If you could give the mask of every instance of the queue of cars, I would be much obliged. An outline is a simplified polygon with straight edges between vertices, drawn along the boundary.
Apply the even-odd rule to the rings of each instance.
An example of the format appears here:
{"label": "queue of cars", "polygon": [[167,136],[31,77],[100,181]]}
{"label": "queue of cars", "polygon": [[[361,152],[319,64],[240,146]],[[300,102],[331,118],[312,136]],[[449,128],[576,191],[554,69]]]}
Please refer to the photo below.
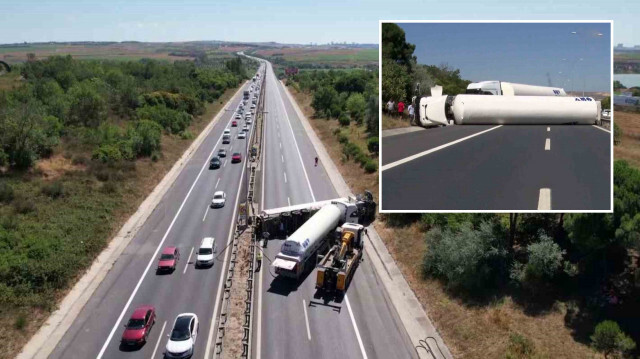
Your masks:
{"label": "queue of cars", "polygon": [[[176,317],[170,330],[169,338],[165,347],[164,358],[188,358],[193,355],[199,328],[198,316],[194,313],[182,313]],[[135,308],[124,328],[121,339],[121,349],[140,347],[145,344],[156,321],[157,314],[154,306],[146,304]],[[175,246],[167,246],[162,251],[158,259],[156,271],[157,274],[173,273],[176,269],[180,258],[180,249]],[[204,237],[201,242],[197,252],[195,264],[196,267],[209,267],[213,266],[217,251],[215,238],[211,237]],[[247,104],[247,100],[243,100],[238,107],[231,123],[231,127],[238,127],[238,139],[245,139],[251,128],[253,112],[249,110],[246,114],[244,108]],[[227,149],[219,148],[216,155],[210,160],[209,169],[219,169],[221,165],[221,158],[227,158]],[[226,193],[222,191],[215,191],[210,206],[214,208],[223,208],[226,203]],[[223,132],[222,144],[227,144],[231,143],[231,128],[226,128]],[[231,163],[242,163],[242,154],[238,152],[233,152],[231,156]],[[244,119],[244,124],[240,129],[239,122]],[[259,92],[259,86],[255,84],[255,91]],[[257,98],[257,93],[254,93],[254,98]],[[253,103],[251,108],[256,108]]]}

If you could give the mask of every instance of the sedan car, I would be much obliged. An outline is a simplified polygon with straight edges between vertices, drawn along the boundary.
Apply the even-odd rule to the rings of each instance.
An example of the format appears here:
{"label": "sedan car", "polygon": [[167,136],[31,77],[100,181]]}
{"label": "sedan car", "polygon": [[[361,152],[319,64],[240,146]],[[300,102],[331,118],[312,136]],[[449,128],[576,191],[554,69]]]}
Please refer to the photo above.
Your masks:
{"label": "sedan car", "polygon": [[180,255],[178,248],[173,246],[165,247],[160,257],[158,264],[157,270],[158,272],[165,271],[174,271],[178,262]]}
{"label": "sedan car", "polygon": [[241,120],[241,114],[239,113],[237,113],[235,117],[235,118],[239,120],[240,118]]}
{"label": "sedan car", "polygon": [[198,333],[199,327],[198,318],[196,314],[192,313],[183,313],[178,315],[175,321],[168,341],[165,348],[165,358],[188,358],[193,356],[194,349]]}
{"label": "sedan car", "polygon": [[225,157],[226,157],[226,150],[222,148],[220,148],[218,152],[218,157],[222,158]]}
{"label": "sedan car", "polygon": [[238,133],[238,139],[245,139],[246,137],[246,133],[242,131]]}
{"label": "sedan car", "polygon": [[232,158],[232,163],[237,163],[242,161],[242,157],[241,153],[239,153],[235,152],[237,153],[233,153]]}
{"label": "sedan car", "polygon": [[215,169],[220,168],[221,164],[219,157],[215,156],[211,159],[209,167],[209,169]]}
{"label": "sedan car", "polygon": [[237,127],[237,122],[238,121],[234,120],[232,122],[232,127]]}
{"label": "sedan car", "polygon": [[226,202],[226,194],[222,191],[218,191],[216,192],[215,192],[211,203],[211,207],[214,208],[219,208],[224,207],[224,206]]}
{"label": "sedan car", "polygon": [[256,108],[256,104],[254,102],[251,106],[251,109],[255,109]]}
{"label": "sedan car", "polygon": [[242,129],[244,132],[249,132],[249,126],[246,124],[245,124]]}
{"label": "sedan car", "polygon": [[125,329],[122,335],[121,343],[124,345],[135,346],[143,345],[146,342],[151,329],[155,323],[156,316],[155,307],[148,305],[142,305],[135,309],[128,322],[124,325]]}

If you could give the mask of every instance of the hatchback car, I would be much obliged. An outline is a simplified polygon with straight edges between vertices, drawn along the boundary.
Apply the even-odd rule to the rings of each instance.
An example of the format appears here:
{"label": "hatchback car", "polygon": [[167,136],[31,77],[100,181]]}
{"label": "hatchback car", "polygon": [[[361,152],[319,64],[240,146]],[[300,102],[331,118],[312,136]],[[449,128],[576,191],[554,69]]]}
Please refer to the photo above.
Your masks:
{"label": "hatchback car", "polygon": [[211,203],[211,207],[214,208],[219,208],[224,207],[224,206],[226,202],[226,194],[222,191],[218,191],[216,192],[215,192]]}
{"label": "hatchback car", "polygon": [[219,149],[218,153],[218,157],[222,158],[225,157],[226,157],[226,150],[222,148],[220,149]]}
{"label": "hatchback car", "polygon": [[237,153],[237,152],[232,155],[232,163],[237,163],[242,161],[242,157],[241,153]]}
{"label": "hatchback car", "polygon": [[238,139],[245,139],[246,137],[246,133],[242,131],[238,133]]}
{"label": "hatchback car", "polygon": [[216,251],[215,239],[212,237],[205,237],[202,241],[197,253],[196,262],[196,267],[211,266],[214,264],[214,254]]}
{"label": "hatchback car", "polygon": [[198,318],[196,314],[192,313],[182,313],[177,316],[167,343],[165,349],[165,358],[188,358],[193,356],[194,349],[198,333],[199,327]]}
{"label": "hatchback car", "polygon": [[232,122],[232,127],[237,127],[237,121],[235,120],[233,121]]}
{"label": "hatchback car", "polygon": [[128,322],[124,325],[125,329],[122,335],[121,343],[124,345],[133,346],[137,346],[145,344],[151,329],[155,323],[156,316],[155,307],[148,305],[142,305],[135,309]]}
{"label": "hatchback car", "polygon": [[215,156],[211,159],[209,167],[209,169],[215,169],[220,168],[221,164],[219,157]]}
{"label": "hatchback car", "polygon": [[235,117],[235,118],[239,120],[240,118],[241,120],[241,114],[239,113],[237,113]]}
{"label": "hatchback car", "polygon": [[157,270],[158,272],[165,271],[174,271],[177,265],[180,255],[178,248],[173,246],[169,246],[164,249],[159,259]]}

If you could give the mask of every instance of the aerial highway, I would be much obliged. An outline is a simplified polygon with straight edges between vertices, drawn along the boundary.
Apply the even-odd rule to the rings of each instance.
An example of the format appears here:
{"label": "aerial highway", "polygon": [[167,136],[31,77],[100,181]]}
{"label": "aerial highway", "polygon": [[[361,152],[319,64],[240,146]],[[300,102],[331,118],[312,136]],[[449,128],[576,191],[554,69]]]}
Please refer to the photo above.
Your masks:
{"label": "aerial highway", "polygon": [[598,126],[591,125],[467,125],[463,126],[449,126],[383,137],[381,145],[381,210],[611,210],[611,132]]}
{"label": "aerial highway", "polygon": [[[228,251],[222,251],[230,237],[236,215],[237,202],[243,194],[239,190],[244,175],[248,141],[237,137],[245,121],[240,120],[237,127],[232,126],[239,105],[243,100],[243,91],[239,91],[228,103],[224,113],[198,148],[155,210],[130,243],[49,357],[54,358],[162,358],[176,315],[183,313],[195,313],[199,319],[199,329],[194,350],[194,358],[203,358],[206,352],[213,353],[213,339],[208,336],[217,301],[224,266]],[[156,311],[156,321],[144,346],[131,348],[120,344],[124,327],[135,308],[142,305],[153,305]],[[212,267],[196,268],[195,262],[199,246],[204,237],[214,237],[217,245],[217,256]],[[167,246],[176,246],[181,253],[174,272],[155,273],[161,251]],[[220,190],[226,192],[226,205],[221,208],[210,208],[213,193]],[[211,158],[217,154],[220,148],[225,148],[228,156],[221,158],[220,169],[209,169]],[[230,144],[223,144],[223,132],[226,128],[230,130]],[[240,153],[243,159],[238,163],[231,163],[232,153]],[[244,90],[250,90],[247,83]],[[247,111],[252,103],[248,102]]]}
{"label": "aerial highway", "polygon": [[[236,120],[238,106],[243,100],[243,91],[239,91],[228,103],[223,113],[154,211],[131,241],[52,352],[49,358],[162,358],[176,317],[183,312],[197,315],[199,325],[192,358],[213,358],[215,350],[215,324],[219,317],[223,278],[229,259],[225,246],[231,238],[237,213],[237,205],[246,194],[241,185],[246,179],[247,140],[238,138],[245,120]],[[255,285],[256,297],[252,336],[252,358],[302,357],[319,358],[333,356],[355,358],[412,358],[416,354],[398,318],[377,281],[377,275],[366,257],[358,268],[344,300],[338,303],[326,303],[315,297],[313,274],[298,285],[284,284],[274,279],[266,261],[278,252],[281,241],[273,239],[265,250],[265,264],[259,273]],[[273,71],[270,64],[266,62],[265,107],[265,122],[264,161],[259,168],[261,208],[272,208],[338,197],[322,164],[314,165],[316,153],[288,97]],[[132,347],[120,343],[126,324],[136,309],[146,305],[155,307],[155,320],[144,345]],[[216,256],[211,267],[196,268],[198,248],[205,237],[215,238]],[[162,252],[168,247],[176,247],[181,253],[174,270],[163,273],[156,272]],[[224,190],[227,204],[220,208],[211,208],[213,193]],[[223,147],[228,155],[220,159],[220,168],[210,169],[211,160]],[[231,155],[236,152],[242,155],[241,163],[231,163]],[[223,144],[224,130],[230,130],[230,144]],[[238,121],[238,127],[232,127],[233,120]]]}
{"label": "aerial highway", "polygon": [[[299,283],[277,277],[266,259],[256,281],[257,305],[253,320],[253,357],[257,359],[276,358],[411,358],[415,356],[415,352],[394,312],[377,281],[377,275],[366,257],[357,269],[343,302],[325,302],[319,298],[315,298],[315,270]],[[314,161],[316,153],[285,91],[268,64],[265,92],[265,147],[262,209],[267,209],[331,199],[339,197],[321,163],[316,167]],[[272,260],[280,250],[282,240],[270,240],[264,256]]]}

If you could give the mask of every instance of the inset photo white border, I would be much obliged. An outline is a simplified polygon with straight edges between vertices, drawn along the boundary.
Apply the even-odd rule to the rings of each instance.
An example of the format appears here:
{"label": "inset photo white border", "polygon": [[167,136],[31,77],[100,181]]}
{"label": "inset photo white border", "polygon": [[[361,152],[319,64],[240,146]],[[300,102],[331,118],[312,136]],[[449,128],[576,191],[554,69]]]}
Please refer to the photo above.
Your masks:
{"label": "inset photo white border", "polygon": [[[431,148],[411,154],[383,166],[384,147],[382,123],[383,117],[382,82],[382,53],[383,49],[382,38],[382,23],[409,24],[590,24],[609,24],[610,34],[609,64],[610,70],[609,92],[612,100],[613,96],[613,68],[614,24],[613,20],[379,20],[379,134],[379,208],[379,213],[613,213],[613,178],[614,156],[613,131],[614,123],[613,104],[611,108],[610,130],[594,125],[598,129],[609,133],[610,169],[609,183],[610,187],[609,196],[609,209],[579,210],[570,210],[554,209],[552,203],[553,189],[545,188],[540,188],[539,197],[530,210],[504,209],[489,210],[485,209],[384,209],[383,192],[383,172],[391,168],[444,149],[464,141],[470,140],[474,137],[497,129],[503,125],[486,126],[484,130],[461,135],[454,139],[436,144]],[[425,191],[438,191],[443,190],[436,186],[432,187],[429,183],[424,183]],[[551,151],[553,144],[547,140],[543,147],[546,151]],[[413,125],[407,132],[421,131],[422,127]],[[489,78],[485,79],[501,81],[504,79]],[[554,128],[550,125],[546,131],[550,131]]]}

